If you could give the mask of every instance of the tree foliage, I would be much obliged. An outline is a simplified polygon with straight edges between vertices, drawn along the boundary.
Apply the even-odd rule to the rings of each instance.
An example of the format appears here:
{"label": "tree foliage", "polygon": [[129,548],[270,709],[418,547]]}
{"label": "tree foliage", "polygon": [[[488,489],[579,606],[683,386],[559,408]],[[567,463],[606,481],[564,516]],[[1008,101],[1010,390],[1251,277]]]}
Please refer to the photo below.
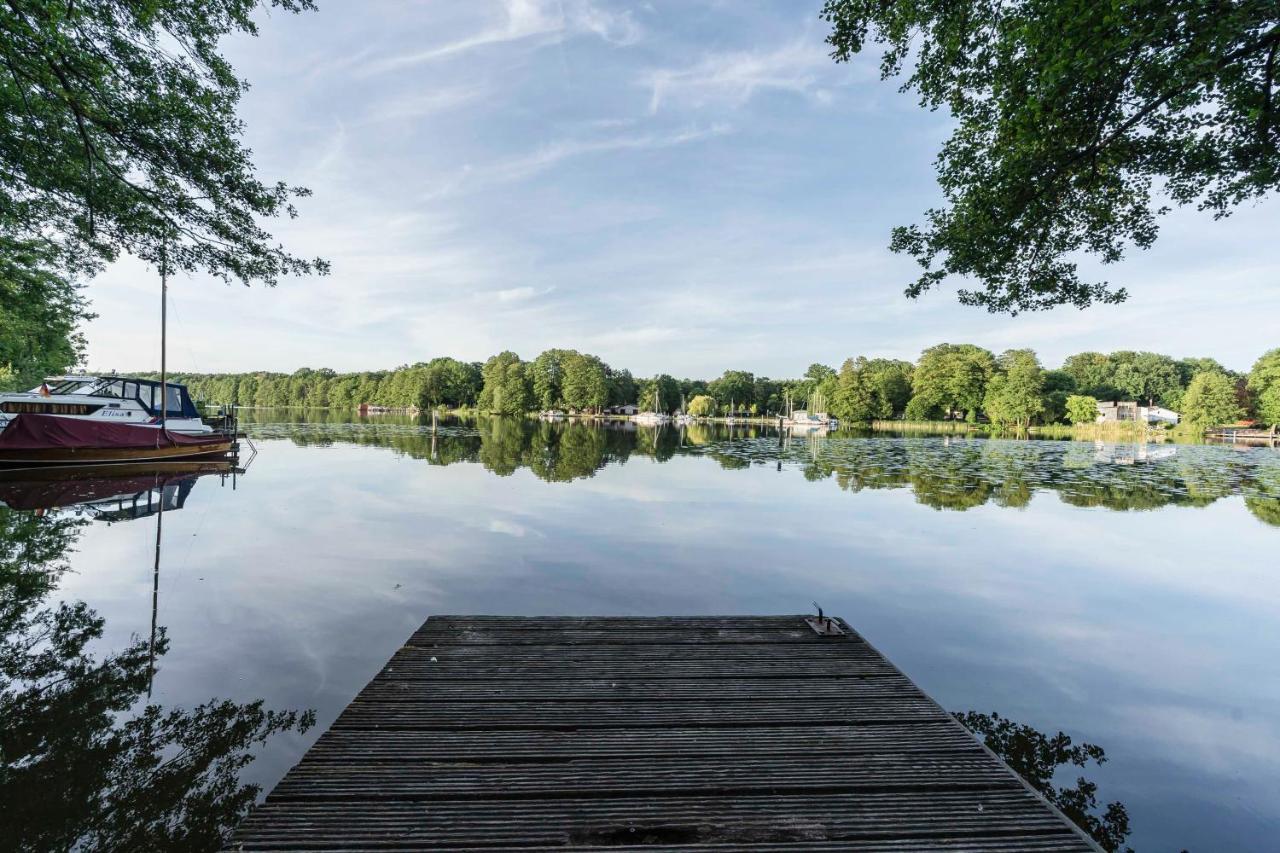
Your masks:
{"label": "tree foliage", "polygon": [[17,242],[0,235],[0,372],[0,390],[31,387],[48,375],[64,372],[82,361],[85,343],[78,325],[92,318],[79,285],[56,271],[38,245]]}
{"label": "tree foliage", "polygon": [[[103,0],[76,3],[59,0],[9,0],[0,7],[0,103],[4,117],[0,131],[0,234],[40,244],[62,269],[90,271],[124,251],[154,263],[164,254],[170,268],[205,271],[226,280],[276,282],[280,275],[327,271],[324,260],[295,258],[259,225],[261,219],[296,214],[291,200],[309,193],[303,188],[261,181],[251,161],[235,107],[247,87],[217,50],[225,35],[257,32],[252,16],[263,3],[258,0]],[[311,0],[271,0],[269,6],[295,12],[315,8]]]}
{"label": "tree foliage", "polygon": [[1097,398],[1085,395],[1070,395],[1066,401],[1066,417],[1072,424],[1079,425],[1096,423],[1099,415]]}
{"label": "tree foliage", "polygon": [[912,367],[909,363],[886,359],[869,359],[860,356],[845,361],[834,381],[831,410],[843,423],[865,423],[878,419],[889,419],[902,412],[910,399]]}
{"label": "tree foliage", "polygon": [[527,366],[514,352],[506,351],[490,358],[485,364],[482,371],[483,387],[479,399],[479,407],[483,410],[494,414],[517,415],[529,411],[535,403],[535,397]]}
{"label": "tree foliage", "polygon": [[914,411],[926,417],[953,413],[962,414],[970,421],[974,421],[985,399],[987,384],[996,369],[995,358],[989,351],[971,344],[954,345],[943,343],[923,351],[913,374],[912,383],[913,397],[910,405]]}
{"label": "tree foliage", "polygon": [[1008,350],[1000,356],[998,370],[991,377],[987,385],[983,406],[984,412],[993,423],[1024,428],[1030,425],[1033,419],[1044,411],[1044,373],[1035,354],[1032,350]]}
{"label": "tree foliage", "polygon": [[1248,387],[1255,397],[1258,418],[1264,423],[1271,425],[1280,424],[1280,347],[1267,352],[1256,361],[1248,375]]}
{"label": "tree foliage", "polygon": [[1183,398],[1182,421],[1202,428],[1216,425],[1233,424],[1241,418],[1244,412],[1237,399],[1235,383],[1224,374],[1214,371],[1198,373],[1192,380]]}
{"label": "tree foliage", "polygon": [[688,404],[688,414],[697,417],[709,417],[714,415],[716,411],[716,402],[714,398],[709,395],[704,394],[693,397]]}
{"label": "tree foliage", "polygon": [[890,247],[915,257],[924,270],[906,292],[914,298],[955,276],[976,280],[978,288],[959,290],[961,302],[1005,313],[1123,301],[1126,290],[1080,279],[1076,256],[1085,252],[1109,264],[1120,260],[1128,247],[1148,248],[1157,237],[1157,219],[1173,205],[1194,204],[1220,218],[1241,202],[1270,193],[1280,182],[1280,121],[1277,116],[1277,50],[1280,45],[1280,9],[1268,0],[1205,4],[1196,0],[1114,0],[1089,4],[1056,0],[828,0],[821,14],[833,27],[828,39],[836,61],[847,61],[873,43],[882,46],[881,75],[886,79],[908,71],[903,88],[916,90],[924,107],[949,110],[956,127],[935,161],[946,206],[926,211],[924,224],[895,228]]}
{"label": "tree foliage", "polygon": [[680,385],[674,378],[666,374],[660,374],[642,383],[639,392],[639,407],[645,411],[654,411],[671,414],[677,411],[680,406]]}

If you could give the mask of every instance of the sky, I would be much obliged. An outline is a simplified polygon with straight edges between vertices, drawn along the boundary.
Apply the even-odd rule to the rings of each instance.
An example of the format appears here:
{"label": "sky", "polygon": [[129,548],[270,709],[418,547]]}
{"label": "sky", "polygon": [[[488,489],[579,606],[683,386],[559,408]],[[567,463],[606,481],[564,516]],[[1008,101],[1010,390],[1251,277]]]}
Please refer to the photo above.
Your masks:
{"label": "sky", "polygon": [[[876,54],[838,65],[829,58],[818,2],[488,0],[448,3],[395,0],[320,0],[318,13],[260,13],[260,33],[227,39],[224,52],[251,85],[240,111],[261,177],[310,187],[297,219],[271,222],[270,230],[296,255],[328,258],[332,274],[246,287],[197,276],[171,281],[169,365],[198,372],[331,368],[341,371],[386,369],[446,354],[474,362],[509,348],[529,360],[548,347],[579,348],[640,376],[712,377],[729,368],[782,378],[859,354],[912,359],[935,342],[972,342],[994,351],[1033,346],[1049,368],[1081,350],[1149,349],[1177,356],[1210,356],[1239,371],[1280,342],[1280,199],[1249,205],[1223,221],[1182,209],[1165,219],[1157,246],[1104,269],[1083,268],[1131,293],[1126,304],[1007,317],[957,303],[954,283],[914,301],[902,296],[918,267],[887,249],[891,227],[914,222],[941,201],[932,162],[951,125],[946,113],[926,111],[894,81],[880,81]],[[154,271],[126,257],[90,282],[89,366],[96,370],[152,370],[159,366],[159,283]]]}

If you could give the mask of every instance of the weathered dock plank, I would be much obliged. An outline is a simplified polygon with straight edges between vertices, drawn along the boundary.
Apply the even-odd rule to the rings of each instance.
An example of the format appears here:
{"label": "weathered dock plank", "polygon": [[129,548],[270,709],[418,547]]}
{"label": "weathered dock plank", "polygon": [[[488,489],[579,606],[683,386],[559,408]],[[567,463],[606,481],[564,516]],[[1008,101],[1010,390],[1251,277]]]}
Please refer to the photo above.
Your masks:
{"label": "weathered dock plank", "polygon": [[844,623],[844,636],[821,636],[802,617],[540,618],[446,616],[429,618],[241,826],[231,846],[240,850],[611,850],[792,850],[1081,851],[1098,849]]}

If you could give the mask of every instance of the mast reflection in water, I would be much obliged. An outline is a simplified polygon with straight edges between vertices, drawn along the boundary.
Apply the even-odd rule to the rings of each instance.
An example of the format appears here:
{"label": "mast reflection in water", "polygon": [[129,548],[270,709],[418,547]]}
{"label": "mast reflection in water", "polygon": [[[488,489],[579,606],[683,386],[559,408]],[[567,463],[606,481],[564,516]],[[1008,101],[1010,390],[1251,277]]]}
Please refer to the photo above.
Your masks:
{"label": "mast reflection in water", "polygon": [[[260,701],[241,703],[216,698],[192,707],[164,707],[149,702],[158,662],[169,648],[165,630],[157,620],[163,537],[163,512],[183,509],[201,477],[227,482],[242,472],[227,463],[172,463],[157,467],[0,473],[0,798],[6,817],[0,824],[0,850],[214,850],[256,799],[257,787],[239,782],[239,773],[252,759],[252,752],[278,733],[309,728],[313,714],[265,709]],[[106,622],[83,601],[57,601],[57,592],[77,540],[88,524],[139,520],[154,516],[156,531],[151,636],[108,651],[96,648]]]}

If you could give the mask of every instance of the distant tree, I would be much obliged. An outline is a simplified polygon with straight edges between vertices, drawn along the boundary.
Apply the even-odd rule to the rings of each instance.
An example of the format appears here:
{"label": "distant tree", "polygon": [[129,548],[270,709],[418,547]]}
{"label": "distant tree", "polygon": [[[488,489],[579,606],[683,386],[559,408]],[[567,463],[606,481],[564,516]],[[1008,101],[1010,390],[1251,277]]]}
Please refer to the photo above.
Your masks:
{"label": "distant tree", "polygon": [[528,370],[536,405],[545,410],[561,408],[564,404],[563,389],[565,363],[577,351],[561,349],[549,349],[538,355],[528,366]]}
{"label": "distant tree", "polygon": [[1110,354],[1109,359],[1112,365],[1112,381],[1117,389],[1125,398],[1148,404],[1158,403],[1165,406],[1174,407],[1179,403],[1183,387],[1179,365],[1171,357],[1155,353],[1122,351]]}
{"label": "distant tree", "polygon": [[1098,402],[1096,398],[1085,395],[1072,395],[1066,398],[1066,418],[1073,424],[1078,425],[1095,423],[1099,417]]}
{"label": "distant tree", "polygon": [[913,298],[954,276],[976,279],[980,289],[959,291],[962,302],[1009,314],[1069,304],[1081,307],[1124,300],[1126,291],[1079,279],[1077,257],[1086,252],[1106,263],[1119,262],[1128,246],[1150,247],[1158,233],[1157,219],[1173,205],[1193,204],[1222,218],[1239,203],[1269,194],[1280,184],[1280,132],[1277,51],[1280,46],[1280,11],[1273,2],[1197,3],[1193,2],[1087,3],[1047,0],[929,2],[921,0],[828,0],[820,15],[833,26],[828,39],[836,61],[847,61],[873,42],[884,47],[880,73],[887,79],[911,66],[904,87],[918,91],[923,107],[948,110],[954,129],[935,162],[946,205],[926,212],[927,225],[895,228],[890,248],[913,256],[925,269],[906,292]]}
{"label": "distant tree", "polygon": [[904,410],[904,418],[909,421],[926,421],[939,419],[942,415],[941,405],[921,396],[913,396]]}
{"label": "distant tree", "polygon": [[757,411],[762,412],[780,412],[783,407],[783,383],[766,377],[755,377],[753,389],[753,401]]}
{"label": "distant tree", "polygon": [[716,411],[716,402],[714,398],[709,395],[704,394],[693,397],[688,404],[688,414],[698,417],[708,417],[714,415]]}
{"label": "distant tree", "polygon": [[1243,410],[1237,400],[1234,382],[1224,374],[1212,371],[1196,374],[1184,395],[1181,415],[1183,422],[1202,428],[1237,422],[1243,415]]}
{"label": "distant tree", "polygon": [[873,389],[867,366],[869,362],[863,357],[847,359],[843,364],[836,380],[830,407],[831,412],[844,424],[865,424],[877,418],[888,417],[878,405],[878,401]]}
{"label": "distant tree", "polygon": [[885,359],[869,359],[860,356],[846,360],[833,383],[830,378],[824,381],[832,385],[833,389],[828,395],[832,401],[832,412],[844,422],[855,423],[866,423],[872,420],[890,418],[905,408],[911,395],[911,367],[909,363]]}
{"label": "distant tree", "polygon": [[609,391],[607,376],[607,366],[596,356],[573,352],[564,361],[563,370],[562,398],[566,406],[577,411],[596,410],[604,407],[608,403]]}
{"label": "distant tree", "polygon": [[72,271],[92,270],[124,251],[154,263],[164,250],[170,268],[205,271],[220,278],[274,284],[280,275],[327,271],[325,261],[297,259],[275,243],[259,222],[282,214],[295,215],[291,200],[309,193],[304,188],[262,182],[255,173],[235,108],[247,86],[217,49],[224,35],[256,34],[253,14],[264,5],[294,12],[315,8],[311,0],[101,0],[75,3],[58,0],[12,0],[0,8],[0,44],[4,44],[4,73],[0,80],[0,150],[4,167],[0,182],[0,234],[41,244],[59,266]]}
{"label": "distant tree", "polygon": [[1047,423],[1060,422],[1066,417],[1066,402],[1068,398],[1076,389],[1075,381],[1071,375],[1062,369],[1044,371],[1044,396],[1045,408],[1042,419]]}
{"label": "distant tree", "polygon": [[614,371],[610,369],[607,373],[608,395],[608,405],[615,406],[638,404],[639,387],[629,370],[625,369]]}
{"label": "distant tree", "polygon": [[709,383],[708,391],[723,406],[727,406],[732,403],[740,408],[748,408],[754,401],[755,379],[752,373],[744,371],[726,370],[721,377]]}
{"label": "distant tree", "polygon": [[486,362],[482,371],[483,387],[479,403],[480,408],[493,414],[518,415],[529,411],[535,403],[533,392],[526,365],[514,352],[505,351],[492,357]]}
{"label": "distant tree", "polygon": [[1248,387],[1254,397],[1256,412],[1259,420],[1270,425],[1280,424],[1280,347],[1267,352],[1256,361],[1248,375]]}
{"label": "distant tree", "polygon": [[867,360],[864,369],[875,403],[876,418],[889,418],[903,412],[912,395],[912,376],[914,368],[910,362],[891,359],[873,358]]}
{"label": "distant tree", "polygon": [[832,367],[818,363],[813,363],[807,369],[803,378],[815,384],[815,385],[827,379],[836,377],[837,371]]}
{"label": "distant tree", "polygon": [[1114,400],[1119,396],[1113,381],[1114,365],[1107,354],[1096,352],[1083,352],[1068,357],[1063,366],[1063,371],[1072,377],[1076,391],[1081,394],[1095,397],[1101,400]]}
{"label": "distant tree", "polygon": [[680,387],[678,382],[672,377],[666,374],[660,374],[652,379],[644,381],[640,390],[640,409],[647,411],[659,411],[670,414],[678,410],[680,403]]}
{"label": "distant tree", "polygon": [[913,400],[921,400],[912,407],[917,412],[963,412],[971,423],[975,420],[985,398],[987,383],[996,370],[995,358],[988,350],[969,344],[955,345],[944,343],[925,350],[916,366],[912,379]]}
{"label": "distant tree", "polygon": [[999,370],[991,376],[986,388],[983,407],[985,414],[994,423],[1025,428],[1044,410],[1044,378],[1043,371],[1033,350],[1010,350],[1000,355]]}

